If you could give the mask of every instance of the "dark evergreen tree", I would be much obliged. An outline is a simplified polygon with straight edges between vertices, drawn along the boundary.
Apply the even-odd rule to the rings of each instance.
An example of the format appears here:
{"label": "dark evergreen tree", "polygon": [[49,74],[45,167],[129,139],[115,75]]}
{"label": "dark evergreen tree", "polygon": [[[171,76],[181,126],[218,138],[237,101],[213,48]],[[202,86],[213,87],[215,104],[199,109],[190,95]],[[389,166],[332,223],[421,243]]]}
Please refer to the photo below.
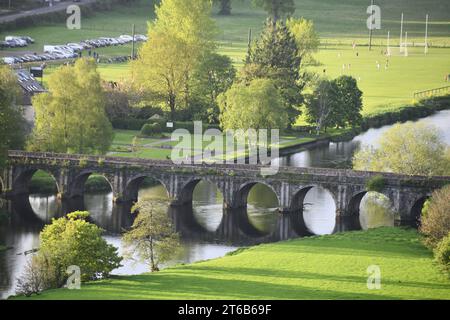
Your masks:
{"label": "dark evergreen tree", "polygon": [[219,15],[231,15],[232,6],[231,3],[232,0],[214,0],[214,1],[219,7]]}
{"label": "dark evergreen tree", "polygon": [[269,15],[274,24],[283,17],[292,15],[295,11],[295,5],[294,0],[253,0],[254,5],[260,7],[266,11]]}
{"label": "dark evergreen tree", "polygon": [[248,82],[256,78],[268,78],[273,80],[282,97],[289,116],[290,123],[292,124],[300,113],[299,106],[302,102],[302,97],[301,92],[304,86],[301,80],[300,70],[301,60],[298,54],[298,48],[294,38],[284,23],[278,22],[274,24],[271,19],[268,19],[265,27],[259,39],[254,42],[250,47],[246,61],[246,64],[242,72],[242,79]]}

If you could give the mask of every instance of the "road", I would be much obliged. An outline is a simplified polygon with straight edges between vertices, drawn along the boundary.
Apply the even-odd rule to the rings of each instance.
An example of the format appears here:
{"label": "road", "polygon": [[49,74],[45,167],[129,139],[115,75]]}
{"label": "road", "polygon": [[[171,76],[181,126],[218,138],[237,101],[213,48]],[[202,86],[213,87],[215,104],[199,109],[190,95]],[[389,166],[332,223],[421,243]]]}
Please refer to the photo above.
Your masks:
{"label": "road", "polygon": [[44,7],[26,11],[10,15],[0,17],[0,24],[12,22],[18,19],[23,18],[44,14],[66,10],[67,6],[73,4],[80,5],[84,5],[96,2],[98,0],[80,0],[80,2],[67,1],[59,3],[55,3],[52,7]]}

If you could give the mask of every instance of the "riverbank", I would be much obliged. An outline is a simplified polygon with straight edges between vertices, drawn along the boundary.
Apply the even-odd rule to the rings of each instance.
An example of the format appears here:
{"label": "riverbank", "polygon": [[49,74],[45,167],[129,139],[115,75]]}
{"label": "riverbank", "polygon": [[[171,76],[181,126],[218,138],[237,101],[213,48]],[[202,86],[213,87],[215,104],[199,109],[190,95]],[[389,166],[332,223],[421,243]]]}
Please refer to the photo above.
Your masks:
{"label": "riverbank", "polygon": [[[240,250],[223,258],[170,268],[155,274],[145,274],[137,276],[125,276],[83,285],[81,290],[72,290],[60,289],[48,291],[32,299],[56,300],[139,299],[248,299],[252,300],[285,299],[348,299],[352,300],[373,299],[450,299],[450,280],[443,276],[433,264],[432,253],[422,245],[418,231],[398,228],[381,228],[376,230],[342,233],[329,236],[306,238],[271,244],[267,244]],[[382,290],[367,290],[367,268],[373,265],[380,266]]]}

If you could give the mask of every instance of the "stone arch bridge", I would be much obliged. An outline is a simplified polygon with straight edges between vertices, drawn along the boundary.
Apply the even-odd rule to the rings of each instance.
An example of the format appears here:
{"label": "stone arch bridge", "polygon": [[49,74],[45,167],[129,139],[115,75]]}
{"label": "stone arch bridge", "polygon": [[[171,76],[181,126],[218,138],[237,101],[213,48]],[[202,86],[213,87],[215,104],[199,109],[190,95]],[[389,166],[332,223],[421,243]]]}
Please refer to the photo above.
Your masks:
{"label": "stone arch bridge", "polygon": [[109,181],[116,202],[132,202],[137,200],[139,187],[147,176],[160,182],[166,189],[173,206],[191,204],[195,186],[201,181],[207,181],[217,186],[224,198],[224,207],[231,209],[238,209],[246,207],[248,193],[254,185],[260,183],[270,187],[278,198],[280,213],[288,214],[302,210],[306,194],[314,187],[321,187],[330,192],[334,199],[337,210],[336,215],[338,220],[359,218],[359,209],[361,201],[367,192],[367,184],[374,176],[383,176],[383,185],[379,191],[390,199],[396,214],[396,225],[416,225],[423,204],[433,191],[450,183],[450,177],[432,177],[410,176],[382,173],[362,172],[350,170],[309,168],[280,167],[277,175],[262,177],[261,166],[241,165],[177,165],[170,161],[89,156],[47,153],[33,153],[18,151],[9,151],[7,167],[0,177],[0,185],[2,192],[6,197],[28,194],[28,185],[34,173],[38,170],[44,170],[54,177],[60,197],[69,199],[83,196],[85,183],[91,174],[101,174]]}

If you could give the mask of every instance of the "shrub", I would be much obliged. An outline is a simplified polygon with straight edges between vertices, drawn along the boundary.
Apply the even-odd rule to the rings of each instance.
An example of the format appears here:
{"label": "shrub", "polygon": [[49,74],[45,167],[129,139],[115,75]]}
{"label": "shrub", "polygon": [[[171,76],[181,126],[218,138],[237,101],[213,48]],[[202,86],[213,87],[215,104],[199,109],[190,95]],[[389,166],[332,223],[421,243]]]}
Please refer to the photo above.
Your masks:
{"label": "shrub", "polygon": [[366,184],[366,187],[369,192],[380,192],[384,189],[385,185],[385,179],[383,176],[379,175],[377,175],[368,180]]}
{"label": "shrub", "polygon": [[41,246],[38,255],[42,263],[45,262],[45,270],[53,269],[51,276],[47,281],[53,287],[59,287],[63,285],[67,278],[66,270],[70,266],[75,265],[81,268],[81,281],[88,281],[108,277],[111,271],[119,267],[122,259],[118,256],[116,248],[108,244],[102,237],[103,230],[85,220],[89,217],[89,212],[74,212],[63,218],[53,220],[52,224],[45,227],[40,235]]}
{"label": "shrub", "polygon": [[442,189],[434,192],[422,215],[422,224],[420,230],[425,235],[425,243],[428,247],[433,248],[445,237],[450,233],[450,186],[447,186]]}
{"label": "shrub", "polygon": [[162,128],[161,124],[157,123],[153,123],[151,124],[146,124],[142,127],[141,131],[141,135],[143,136],[147,136],[148,137],[162,134],[163,129]]}
{"label": "shrub", "polygon": [[445,272],[450,278],[450,233],[440,241],[434,250],[435,260],[438,263],[444,273]]}

